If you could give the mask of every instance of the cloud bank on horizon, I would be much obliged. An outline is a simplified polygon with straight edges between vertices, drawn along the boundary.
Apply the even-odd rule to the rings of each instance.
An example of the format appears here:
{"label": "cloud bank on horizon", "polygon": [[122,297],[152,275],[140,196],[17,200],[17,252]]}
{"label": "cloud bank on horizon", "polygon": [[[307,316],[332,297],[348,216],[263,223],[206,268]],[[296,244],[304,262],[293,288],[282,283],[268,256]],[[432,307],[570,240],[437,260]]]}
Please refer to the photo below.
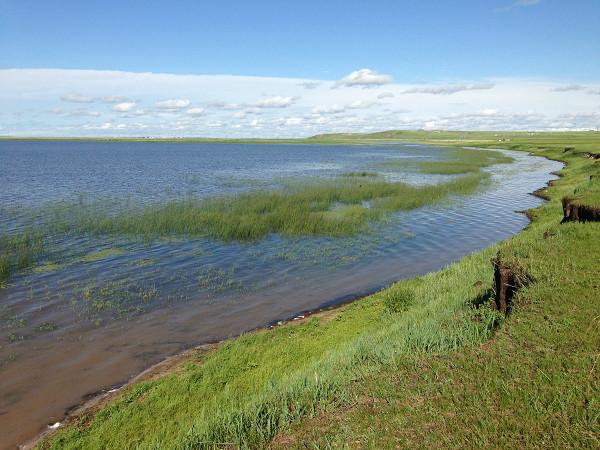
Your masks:
{"label": "cloud bank on horizon", "polygon": [[92,70],[42,69],[0,69],[0,135],[20,136],[109,136],[190,137],[301,137],[328,132],[368,132],[393,129],[496,130],[579,130],[600,128],[600,83],[578,84],[533,79],[501,78],[436,84],[408,84],[397,82],[390,76],[368,68],[360,68],[337,80],[328,80],[220,75],[185,75]]}

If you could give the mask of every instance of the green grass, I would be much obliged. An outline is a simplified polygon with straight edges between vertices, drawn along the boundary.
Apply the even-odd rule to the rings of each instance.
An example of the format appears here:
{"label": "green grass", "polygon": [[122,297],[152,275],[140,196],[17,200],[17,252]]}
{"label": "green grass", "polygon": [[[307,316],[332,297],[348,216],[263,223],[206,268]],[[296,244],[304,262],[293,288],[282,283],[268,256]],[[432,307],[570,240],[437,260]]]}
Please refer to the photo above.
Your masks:
{"label": "green grass", "polygon": [[594,177],[587,182],[577,187],[574,191],[572,195],[567,195],[567,197],[576,202],[582,204],[596,208],[600,208],[600,178]]}
{"label": "green grass", "polygon": [[54,272],[60,270],[64,268],[64,266],[65,265],[52,262],[46,262],[46,263],[33,267],[32,271],[35,273],[45,273]]}
{"label": "green grass", "polygon": [[[564,145],[583,150],[600,144],[594,133],[537,136],[511,134],[510,146],[569,162],[561,179],[546,191],[551,201],[530,212],[533,224],[515,238],[467,257],[441,271],[406,280],[333,313],[298,324],[252,333],[227,341],[208,354],[196,354],[164,377],[131,385],[99,412],[84,417],[42,442],[41,448],[87,448],[215,448],[215,443],[231,443],[242,448],[263,448],[268,445],[290,448],[369,448],[424,447],[592,448],[600,445],[600,386],[598,374],[598,325],[600,223],[559,225],[562,217],[561,198],[586,182],[597,167],[576,152],[563,153]],[[505,320],[486,306],[492,291],[492,258],[499,250],[504,260],[517,262],[534,281],[520,291],[511,317]],[[498,146],[497,137],[491,134],[477,145]],[[445,132],[439,136],[448,145],[463,142]]]}
{"label": "green grass", "polygon": [[[477,282],[490,277],[490,269],[481,262],[493,255],[491,250],[448,270],[395,285],[389,290],[348,306],[344,313],[330,320],[313,319],[304,324],[250,334],[226,343],[217,350],[186,365],[182,373],[137,385],[91,421],[65,431],[53,441],[55,448],[150,448],[155,445],[177,448],[197,448],[203,442],[234,442],[256,448],[272,437],[279,427],[292,419],[314,411],[317,405],[346,398],[349,381],[394,360],[398,355],[415,351],[440,351],[460,348],[463,344],[480,342],[489,336],[498,318],[492,311],[464,304],[464,297],[474,300],[485,293],[485,287],[475,286]],[[407,285],[415,295],[412,306],[402,314],[388,314],[383,305],[384,298],[403,293]],[[469,280],[464,286],[459,280]]]}
{"label": "green grass", "polygon": [[8,235],[0,235],[0,286],[7,282],[11,275],[18,271],[31,267],[45,254],[45,250],[43,236],[40,232],[34,231],[26,231],[24,232]]}
{"label": "green grass", "polygon": [[203,199],[190,198],[123,212],[115,215],[110,215],[91,206],[64,207],[55,211],[51,227],[55,227],[55,232],[126,235],[157,237],[173,235],[202,236],[225,240],[258,240],[273,232],[288,236],[322,235],[335,236],[346,235],[362,231],[369,222],[379,219],[394,211],[411,209],[441,201],[451,195],[465,195],[475,192],[488,177],[486,173],[473,173],[437,185],[421,186],[368,179],[342,178],[330,181],[319,181],[306,184],[293,184],[281,190],[248,192],[232,196]]}
{"label": "green grass", "polygon": [[122,255],[126,253],[124,249],[117,247],[112,247],[114,248],[109,248],[97,251],[84,256],[78,259],[83,262],[93,262],[113,257]]}

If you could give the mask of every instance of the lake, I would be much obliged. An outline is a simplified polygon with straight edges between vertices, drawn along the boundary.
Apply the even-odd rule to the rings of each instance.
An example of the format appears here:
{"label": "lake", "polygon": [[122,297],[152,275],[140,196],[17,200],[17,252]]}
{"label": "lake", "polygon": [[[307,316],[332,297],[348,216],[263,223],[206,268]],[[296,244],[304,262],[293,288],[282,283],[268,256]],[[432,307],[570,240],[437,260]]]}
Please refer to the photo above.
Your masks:
{"label": "lake", "polygon": [[[518,211],[538,206],[541,200],[529,194],[551,180],[561,164],[518,152],[506,152],[515,162],[484,168],[492,174],[491,183],[477,193],[408,211],[397,212],[356,235],[341,237],[284,237],[272,234],[263,239],[249,242],[225,242],[207,238],[175,236],[156,238],[57,233],[45,233],[45,256],[32,267],[14,274],[0,293],[0,447],[11,447],[32,437],[51,423],[61,420],[65,411],[89,394],[121,384],[148,366],[191,346],[228,337],[318,308],[355,299],[398,280],[436,270],[467,254],[514,235],[528,225],[528,219]],[[336,178],[348,172],[364,171],[377,172],[382,179],[421,185],[449,180],[452,176],[423,174],[414,169],[415,162],[443,160],[446,150],[432,146],[405,144],[371,145],[285,145],[125,142],[9,141],[0,141],[0,234],[8,235],[37,227],[50,227],[57,215],[92,205],[108,215],[172,200],[221,196],[256,190],[278,190],[297,183]]]}

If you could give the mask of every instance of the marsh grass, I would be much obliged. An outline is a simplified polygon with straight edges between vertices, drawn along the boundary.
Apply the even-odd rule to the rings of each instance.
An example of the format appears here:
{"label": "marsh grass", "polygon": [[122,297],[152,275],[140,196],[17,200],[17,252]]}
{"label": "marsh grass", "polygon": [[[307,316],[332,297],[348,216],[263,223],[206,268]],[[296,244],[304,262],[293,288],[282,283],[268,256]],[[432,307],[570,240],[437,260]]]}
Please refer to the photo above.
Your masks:
{"label": "marsh grass", "polygon": [[[33,230],[0,237],[0,282],[4,285],[12,274],[40,263],[45,255],[45,236],[51,240],[57,240],[74,235],[124,235],[149,240],[160,238],[185,238],[198,236],[229,241],[252,241],[277,233],[287,237],[316,235],[337,237],[365,231],[370,223],[380,220],[396,211],[411,209],[438,202],[452,195],[466,195],[474,192],[490,176],[477,170],[488,165],[510,160],[498,152],[460,149],[448,152],[449,162],[425,162],[421,169],[433,173],[455,173],[463,175],[446,182],[431,186],[418,186],[379,179],[377,173],[364,171],[344,173],[332,180],[279,180],[280,189],[258,190],[227,196],[199,199],[190,197],[150,206],[137,206],[128,201],[122,202],[112,199],[90,202],[83,196],[74,204],[59,202],[40,209],[26,212],[30,222],[36,224]],[[90,262],[120,255],[121,249],[107,249],[77,258],[75,262]],[[62,265],[52,260],[33,269],[38,272],[58,270]]]}
{"label": "marsh grass", "polygon": [[124,249],[116,247],[109,248],[90,253],[78,259],[78,261],[85,262],[93,262],[98,261],[109,258],[122,255],[126,253]]}
{"label": "marsh grass", "polygon": [[82,207],[78,205],[55,212],[52,224],[56,232],[125,235],[140,236],[150,238],[173,235],[210,237],[227,241],[261,239],[271,233],[278,233],[285,236],[299,236],[314,235],[337,236],[348,235],[364,229],[365,225],[394,211],[411,209],[437,202],[451,195],[465,195],[475,192],[489,176],[483,173],[465,175],[434,186],[415,186],[403,183],[395,183],[378,180],[352,178],[317,182],[304,185],[291,185],[282,190],[249,192],[231,196],[204,199],[188,198],[112,214],[107,214],[91,205]]}
{"label": "marsh grass", "polygon": [[34,265],[45,253],[45,248],[43,234],[37,231],[25,231],[19,233],[7,235],[0,235],[0,285],[4,284],[12,274],[20,270],[28,268]]}

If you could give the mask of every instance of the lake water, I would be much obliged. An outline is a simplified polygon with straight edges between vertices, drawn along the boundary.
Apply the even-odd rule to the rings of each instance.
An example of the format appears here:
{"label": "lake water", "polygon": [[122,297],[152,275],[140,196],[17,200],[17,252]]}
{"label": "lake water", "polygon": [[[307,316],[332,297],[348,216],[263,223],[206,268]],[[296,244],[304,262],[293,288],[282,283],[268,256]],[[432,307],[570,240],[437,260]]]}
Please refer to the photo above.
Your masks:
{"label": "lake water", "polygon": [[[154,363],[192,345],[217,340],[327,305],[342,302],[379,289],[393,281],[438,269],[465,255],[513,235],[527,225],[527,217],[514,211],[535,207],[541,201],[528,194],[547,183],[561,164],[518,152],[508,152],[516,162],[485,169],[492,173],[492,183],[481,192],[419,209],[397,213],[360,235],[342,238],[317,237],[285,238],[275,235],[253,243],[226,243],[212,240],[179,238],[145,240],[120,237],[47,235],[48,254],[38,267],[12,276],[9,286],[0,291],[0,447],[13,448],[62,418],[66,409],[80,402],[84,395],[119,384]],[[333,178],[350,171],[376,171],[389,180],[418,184],[437,183],[450,177],[421,174],[414,170],[414,161],[444,159],[447,151],[428,145],[254,145],[167,143],[0,141],[0,233],[10,233],[51,222],[56,209],[90,204],[99,205],[109,214],[131,207],[190,196],[201,197],[259,189],[274,189],[309,178]],[[386,170],[380,163],[392,160],[407,161]]]}

